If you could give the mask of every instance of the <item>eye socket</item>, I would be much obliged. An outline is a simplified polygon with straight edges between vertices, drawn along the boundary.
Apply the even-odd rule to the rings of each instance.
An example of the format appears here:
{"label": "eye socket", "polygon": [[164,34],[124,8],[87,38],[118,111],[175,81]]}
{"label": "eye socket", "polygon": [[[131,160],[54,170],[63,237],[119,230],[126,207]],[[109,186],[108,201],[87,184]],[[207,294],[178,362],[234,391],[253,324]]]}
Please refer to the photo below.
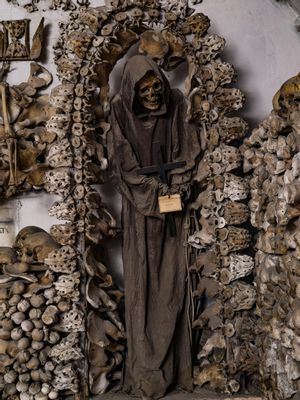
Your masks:
{"label": "eye socket", "polygon": [[155,90],[156,89],[160,89],[161,87],[161,83],[159,82],[155,82],[153,86]]}
{"label": "eye socket", "polygon": [[147,93],[148,89],[146,86],[145,88],[141,88],[140,91],[143,95],[144,94]]}

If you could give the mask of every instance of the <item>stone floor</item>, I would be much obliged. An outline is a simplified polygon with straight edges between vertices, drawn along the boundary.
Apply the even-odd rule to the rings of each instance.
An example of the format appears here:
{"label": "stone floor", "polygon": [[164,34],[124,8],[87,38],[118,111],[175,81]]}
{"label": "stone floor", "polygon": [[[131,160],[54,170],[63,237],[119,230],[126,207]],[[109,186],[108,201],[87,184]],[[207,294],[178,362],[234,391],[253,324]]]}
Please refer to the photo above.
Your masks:
{"label": "stone floor", "polygon": [[[223,395],[217,394],[207,390],[199,390],[199,391],[192,393],[175,392],[168,395],[161,400],[228,400],[232,399],[239,400],[264,400],[264,398],[251,395],[239,395],[233,396]],[[115,394],[110,393],[104,395],[93,397],[93,400],[128,400],[132,399],[133,400],[138,398],[126,395],[126,394],[115,393]]]}

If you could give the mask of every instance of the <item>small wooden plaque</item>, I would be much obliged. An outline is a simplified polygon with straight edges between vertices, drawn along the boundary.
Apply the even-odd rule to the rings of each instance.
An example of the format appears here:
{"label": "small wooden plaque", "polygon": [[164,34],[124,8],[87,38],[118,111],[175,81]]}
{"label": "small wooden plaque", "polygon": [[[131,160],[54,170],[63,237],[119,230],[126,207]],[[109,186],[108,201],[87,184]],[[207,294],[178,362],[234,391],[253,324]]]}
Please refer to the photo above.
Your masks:
{"label": "small wooden plaque", "polygon": [[160,213],[164,213],[180,211],[182,210],[182,207],[181,198],[180,194],[172,194],[174,195],[166,196],[160,196],[158,197],[159,207]]}

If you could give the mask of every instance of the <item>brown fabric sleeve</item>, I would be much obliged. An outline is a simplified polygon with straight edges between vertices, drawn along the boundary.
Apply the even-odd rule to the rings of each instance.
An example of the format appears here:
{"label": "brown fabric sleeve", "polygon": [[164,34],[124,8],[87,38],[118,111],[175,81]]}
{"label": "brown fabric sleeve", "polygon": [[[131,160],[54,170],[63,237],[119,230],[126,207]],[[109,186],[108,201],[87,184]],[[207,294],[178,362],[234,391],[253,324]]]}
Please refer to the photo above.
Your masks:
{"label": "brown fabric sleeve", "polygon": [[150,216],[163,219],[163,215],[159,213],[158,204],[158,199],[160,184],[154,177],[147,177],[138,175],[137,171],[140,167],[132,148],[130,144],[125,137],[122,130],[122,126],[118,117],[118,110],[112,101],[111,118],[111,130],[108,134],[107,139],[109,166],[112,177],[115,183],[118,187],[122,195],[125,196],[140,213],[145,216]]}
{"label": "brown fabric sleeve", "polygon": [[172,162],[181,161],[186,161],[186,165],[181,168],[175,169],[171,171],[171,185],[184,185],[192,182],[193,174],[197,160],[200,156],[201,152],[201,146],[199,136],[196,126],[186,122],[186,107],[185,100],[182,94],[180,92],[180,101],[176,110],[176,114],[173,119],[172,134]]}

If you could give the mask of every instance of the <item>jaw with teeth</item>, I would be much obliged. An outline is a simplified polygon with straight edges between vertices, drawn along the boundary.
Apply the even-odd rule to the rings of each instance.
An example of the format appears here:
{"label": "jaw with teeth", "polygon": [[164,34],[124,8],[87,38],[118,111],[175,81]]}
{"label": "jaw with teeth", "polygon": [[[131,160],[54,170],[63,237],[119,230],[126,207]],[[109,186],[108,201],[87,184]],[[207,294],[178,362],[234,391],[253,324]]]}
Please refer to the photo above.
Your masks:
{"label": "jaw with teeth", "polygon": [[136,89],[137,98],[140,104],[145,108],[152,111],[158,110],[161,106],[163,97],[163,88],[161,80],[159,79],[153,71],[149,71],[137,84]]}

